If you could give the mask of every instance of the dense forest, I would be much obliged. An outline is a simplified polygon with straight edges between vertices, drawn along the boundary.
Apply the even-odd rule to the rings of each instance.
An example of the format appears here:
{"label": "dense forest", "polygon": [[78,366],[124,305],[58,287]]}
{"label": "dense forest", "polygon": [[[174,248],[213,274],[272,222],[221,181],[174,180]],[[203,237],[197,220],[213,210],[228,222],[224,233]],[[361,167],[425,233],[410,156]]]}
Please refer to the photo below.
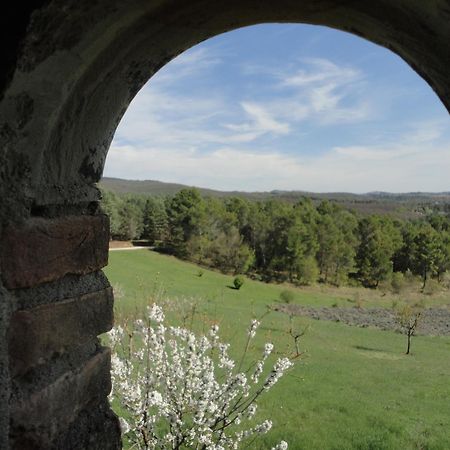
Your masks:
{"label": "dense forest", "polygon": [[412,278],[420,279],[423,290],[430,282],[441,283],[450,267],[450,215],[441,211],[432,211],[418,219],[403,219],[374,214],[362,216],[325,199],[316,205],[306,197],[294,203],[280,200],[254,201],[238,197],[219,198],[202,196],[196,188],[182,189],[172,196],[119,195],[103,189],[102,207],[110,217],[112,239],[121,240],[145,239],[157,249],[200,264],[216,268],[226,273],[244,273],[268,281],[287,281],[304,285],[320,282],[337,285],[355,283],[374,288],[387,281],[399,285]]}

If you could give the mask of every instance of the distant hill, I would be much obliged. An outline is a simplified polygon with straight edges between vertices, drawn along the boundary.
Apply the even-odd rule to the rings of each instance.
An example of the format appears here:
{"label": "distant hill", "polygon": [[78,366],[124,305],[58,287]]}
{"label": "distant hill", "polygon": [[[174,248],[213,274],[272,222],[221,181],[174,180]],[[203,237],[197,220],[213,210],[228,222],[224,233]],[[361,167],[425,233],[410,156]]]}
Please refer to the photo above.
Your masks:
{"label": "distant hill", "polygon": [[128,180],[116,178],[111,178],[105,177],[99,183],[100,187],[118,194],[125,194],[130,193],[134,194],[157,195],[173,195],[182,189],[186,188],[187,186],[181,184],[160,182],[155,180]]}
{"label": "distant hill", "polygon": [[[235,196],[253,200],[281,199],[290,202],[295,202],[305,196],[316,202],[326,199],[340,204],[347,209],[355,210],[363,214],[387,214],[401,218],[422,216],[426,208],[432,208],[450,209],[450,192],[430,193],[419,192],[403,193],[374,192],[359,194],[341,192],[331,193],[316,193],[305,191],[290,191],[276,190],[265,192],[221,191],[197,187],[203,196],[226,197]],[[104,177],[99,184],[100,188],[119,194],[134,194],[163,196],[168,195],[174,195],[182,189],[190,187],[182,184],[161,182],[154,180],[129,180]]]}

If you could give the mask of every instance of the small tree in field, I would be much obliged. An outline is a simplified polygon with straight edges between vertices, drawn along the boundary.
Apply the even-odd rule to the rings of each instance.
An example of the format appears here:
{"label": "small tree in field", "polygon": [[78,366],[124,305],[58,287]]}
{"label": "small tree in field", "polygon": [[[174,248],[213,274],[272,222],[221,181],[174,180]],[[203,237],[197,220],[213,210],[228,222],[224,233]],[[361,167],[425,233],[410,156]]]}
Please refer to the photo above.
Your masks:
{"label": "small tree in field", "polygon": [[280,300],[282,303],[289,304],[293,302],[295,298],[295,296],[293,292],[289,290],[283,290],[279,295]]}
{"label": "small tree in field", "polygon": [[233,283],[235,289],[238,290],[243,286],[244,282],[244,281],[243,277],[239,276],[238,276],[234,278]]}
{"label": "small tree in field", "polygon": [[411,339],[414,335],[421,316],[423,311],[423,307],[418,304],[414,305],[404,304],[396,307],[395,317],[397,322],[400,326],[403,332],[407,337],[407,345],[406,354],[410,354],[411,343]]}

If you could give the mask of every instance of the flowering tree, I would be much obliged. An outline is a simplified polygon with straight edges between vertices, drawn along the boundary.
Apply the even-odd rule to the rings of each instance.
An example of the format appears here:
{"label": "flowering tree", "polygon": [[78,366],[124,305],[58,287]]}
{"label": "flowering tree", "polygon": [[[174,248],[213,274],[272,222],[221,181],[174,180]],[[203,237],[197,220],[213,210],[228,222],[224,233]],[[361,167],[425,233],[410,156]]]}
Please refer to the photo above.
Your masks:
{"label": "flowering tree", "polygon": [[[253,418],[257,408],[257,398],[272,387],[293,363],[287,358],[279,358],[270,371],[264,370],[267,360],[273,349],[273,344],[266,343],[260,359],[245,371],[242,370],[244,356],[238,365],[229,355],[229,344],[220,342],[218,325],[211,326],[207,336],[197,336],[185,328],[165,326],[163,310],[158,306],[153,304],[144,320],[136,320],[128,331],[119,326],[109,332],[113,349],[112,363],[113,395],[127,412],[128,423],[122,419],[123,431],[136,449],[180,449],[184,448],[210,450],[239,449],[243,443],[248,444],[259,435],[267,433],[273,427],[269,419],[256,423]],[[249,326],[246,347],[246,352],[260,323],[254,319]],[[285,450],[289,446],[282,440],[273,450]]]}

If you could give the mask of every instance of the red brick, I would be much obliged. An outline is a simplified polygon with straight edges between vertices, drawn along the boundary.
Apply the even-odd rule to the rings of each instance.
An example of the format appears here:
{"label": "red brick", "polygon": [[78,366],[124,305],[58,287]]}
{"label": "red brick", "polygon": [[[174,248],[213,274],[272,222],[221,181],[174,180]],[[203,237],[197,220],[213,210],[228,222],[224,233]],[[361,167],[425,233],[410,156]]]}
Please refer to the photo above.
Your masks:
{"label": "red brick", "polygon": [[73,346],[82,344],[102,333],[110,330],[113,325],[113,296],[111,287],[103,290],[51,304],[44,305],[28,310],[17,311],[12,314],[9,331],[10,372],[12,376],[23,375],[31,368],[47,361],[56,355],[66,352]]}
{"label": "red brick", "polygon": [[33,218],[23,225],[19,226],[7,226],[4,231],[0,243],[0,265],[3,281],[6,287],[11,289],[16,288],[32,287],[44,282],[53,281],[67,274],[85,274],[99,269],[105,266],[108,260],[109,220],[104,214],[94,216],[71,216],[53,219]]}

